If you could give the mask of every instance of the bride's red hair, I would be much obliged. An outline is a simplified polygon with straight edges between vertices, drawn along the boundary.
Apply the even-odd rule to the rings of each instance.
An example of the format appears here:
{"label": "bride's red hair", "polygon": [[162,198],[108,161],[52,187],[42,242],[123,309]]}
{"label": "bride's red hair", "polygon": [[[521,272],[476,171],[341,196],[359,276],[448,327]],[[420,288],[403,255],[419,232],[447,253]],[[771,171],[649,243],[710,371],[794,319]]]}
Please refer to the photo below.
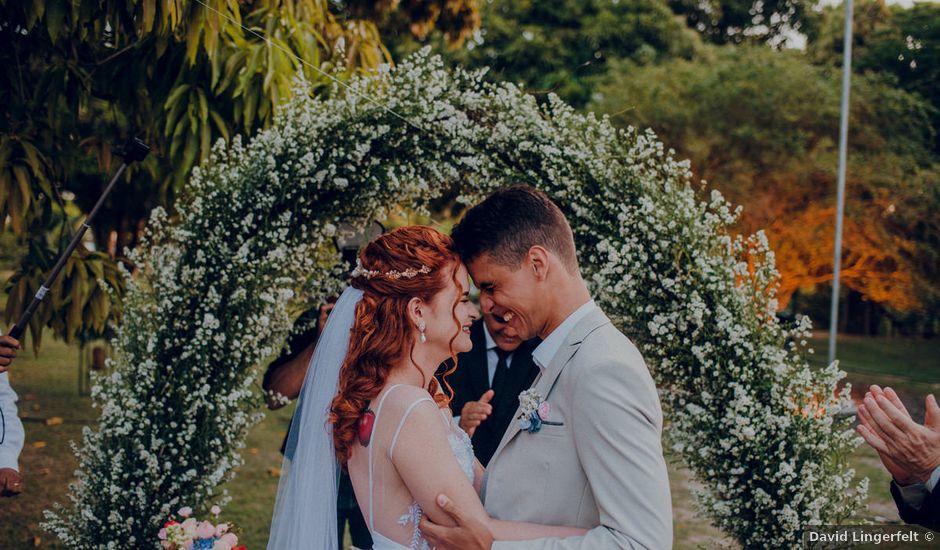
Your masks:
{"label": "bride's red hair", "polygon": [[[352,445],[357,441],[359,422],[369,402],[373,400],[384,386],[392,366],[412,354],[414,327],[407,314],[407,304],[413,297],[428,302],[451,283],[455,283],[460,260],[454,249],[451,238],[430,227],[410,226],[400,228],[374,239],[363,248],[358,257],[363,269],[383,273],[394,271],[401,272],[426,266],[431,271],[411,277],[390,278],[381,274],[371,278],[353,277],[352,286],[363,291],[363,296],[356,308],[355,320],[350,336],[349,351],[340,373],[337,395],[333,399],[330,416],[337,459],[344,463],[349,459]],[[444,379],[447,396],[439,394],[437,381],[433,376],[426,387],[439,406],[447,406],[453,391]],[[445,375],[456,369],[456,358],[452,346],[459,333],[460,323],[456,315],[456,309],[461,297],[459,293],[454,304],[455,337],[451,341],[451,355],[455,365]]]}

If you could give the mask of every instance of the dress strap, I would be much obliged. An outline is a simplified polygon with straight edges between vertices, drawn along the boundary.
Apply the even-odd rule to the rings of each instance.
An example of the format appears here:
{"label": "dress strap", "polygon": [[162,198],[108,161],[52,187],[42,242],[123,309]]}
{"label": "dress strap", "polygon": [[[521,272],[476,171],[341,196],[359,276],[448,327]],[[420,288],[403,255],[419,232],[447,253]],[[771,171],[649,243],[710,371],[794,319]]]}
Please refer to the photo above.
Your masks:
{"label": "dress strap", "polygon": [[415,407],[422,403],[422,402],[429,401],[433,403],[433,400],[429,397],[425,396],[412,403],[406,410],[399,422],[388,449],[388,457],[391,462],[392,458],[392,454],[398,438],[406,420]]}
{"label": "dress strap", "polygon": [[[374,518],[373,511],[374,493],[373,489],[374,485],[373,474],[373,451],[374,445],[370,444],[368,447],[368,476],[369,498],[369,524],[370,532],[374,532]],[[374,413],[375,417],[373,423],[373,431],[378,424],[378,419],[385,400],[393,390],[403,384],[395,384],[386,389],[385,393],[379,401]]]}

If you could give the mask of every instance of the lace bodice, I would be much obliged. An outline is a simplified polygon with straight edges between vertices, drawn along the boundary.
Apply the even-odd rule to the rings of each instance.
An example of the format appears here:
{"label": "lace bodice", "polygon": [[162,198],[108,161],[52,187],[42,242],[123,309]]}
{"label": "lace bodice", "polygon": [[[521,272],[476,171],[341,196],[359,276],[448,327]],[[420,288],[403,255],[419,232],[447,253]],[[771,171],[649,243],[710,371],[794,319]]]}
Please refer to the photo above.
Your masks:
{"label": "lace bodice", "polygon": [[474,475],[475,457],[472,444],[471,439],[467,433],[457,425],[453,418],[448,417],[450,426],[450,430],[448,436],[448,440],[458,462],[472,484],[475,482]]}
{"label": "lace bodice", "polygon": [[[406,548],[413,550],[430,550],[428,543],[420,534],[419,525],[424,512],[417,502],[413,501],[406,511],[398,518],[398,524],[403,526],[412,525],[412,535],[409,547],[405,547],[389,539],[374,529],[372,505],[373,494],[372,487],[372,457],[370,452],[370,510],[369,514],[370,530],[373,536],[373,550],[402,550]],[[445,411],[440,411],[448,429],[448,441],[458,463],[470,482],[474,484],[475,478],[474,470],[475,460],[471,439]],[[400,429],[408,415],[415,406],[424,401],[433,401],[428,397],[423,397],[410,406],[400,420],[390,447],[394,448]],[[396,386],[391,386],[380,401],[376,411],[376,422],[381,411],[384,400]]]}

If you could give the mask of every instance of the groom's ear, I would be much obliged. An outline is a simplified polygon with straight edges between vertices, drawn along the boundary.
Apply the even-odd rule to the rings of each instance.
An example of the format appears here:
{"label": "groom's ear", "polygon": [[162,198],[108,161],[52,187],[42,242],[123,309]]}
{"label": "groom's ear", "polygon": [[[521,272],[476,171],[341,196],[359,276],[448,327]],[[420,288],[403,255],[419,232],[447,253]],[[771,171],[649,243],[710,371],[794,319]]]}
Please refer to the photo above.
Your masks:
{"label": "groom's ear", "polygon": [[547,279],[550,263],[550,257],[548,251],[542,246],[535,245],[529,249],[526,261],[528,270],[529,268],[537,281],[542,281]]}

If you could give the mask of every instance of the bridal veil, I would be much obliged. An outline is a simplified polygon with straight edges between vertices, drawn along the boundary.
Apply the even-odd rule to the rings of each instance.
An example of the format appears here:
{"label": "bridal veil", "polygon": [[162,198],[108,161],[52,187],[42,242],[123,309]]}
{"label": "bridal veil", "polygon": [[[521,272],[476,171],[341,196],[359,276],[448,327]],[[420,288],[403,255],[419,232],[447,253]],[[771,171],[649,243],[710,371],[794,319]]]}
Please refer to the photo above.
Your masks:
{"label": "bridal veil", "polygon": [[267,550],[332,550],[337,548],[337,502],[339,467],[335,455],[332,426],[328,421],[330,407],[337,390],[339,374],[348,350],[351,329],[354,323],[356,307],[362,295],[362,291],[348,286],[336,303],[323,330],[306,374],[287,440]]}

